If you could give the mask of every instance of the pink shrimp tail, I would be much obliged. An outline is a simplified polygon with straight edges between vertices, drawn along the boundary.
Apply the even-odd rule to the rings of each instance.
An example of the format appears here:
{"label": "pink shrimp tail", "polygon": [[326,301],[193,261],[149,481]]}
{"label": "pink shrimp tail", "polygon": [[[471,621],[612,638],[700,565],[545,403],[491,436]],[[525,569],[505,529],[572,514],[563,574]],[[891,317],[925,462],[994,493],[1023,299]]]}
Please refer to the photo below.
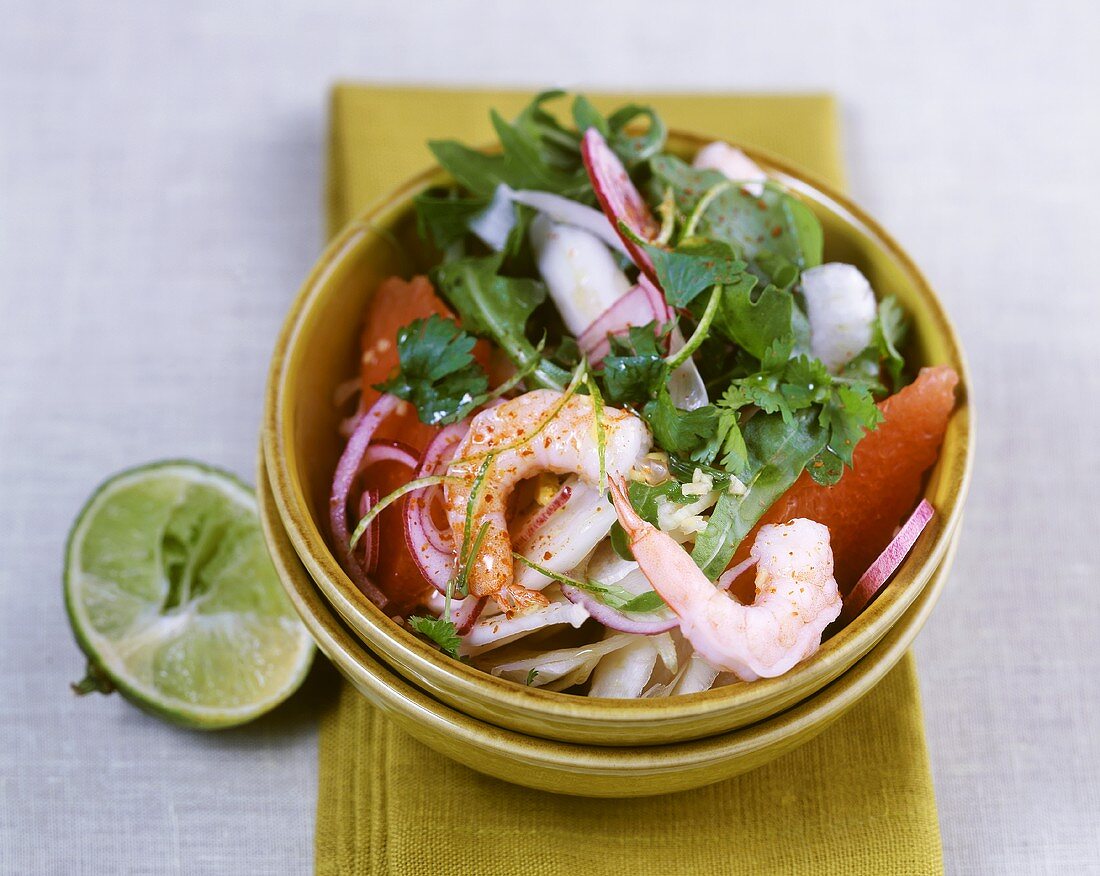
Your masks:
{"label": "pink shrimp tail", "polygon": [[608,480],[612,500],[619,521],[632,543],[639,539],[652,529],[651,525],[638,515],[632,505],[628,496],[628,488],[624,479],[611,476]]}

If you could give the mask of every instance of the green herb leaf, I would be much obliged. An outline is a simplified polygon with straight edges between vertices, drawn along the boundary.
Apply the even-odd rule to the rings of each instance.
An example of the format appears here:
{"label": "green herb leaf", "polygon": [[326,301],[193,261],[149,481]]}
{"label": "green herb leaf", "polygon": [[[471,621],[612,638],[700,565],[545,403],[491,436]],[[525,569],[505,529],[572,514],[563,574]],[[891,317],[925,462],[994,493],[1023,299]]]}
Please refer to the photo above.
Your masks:
{"label": "green herb leaf", "polygon": [[537,669],[531,668],[528,672],[524,682],[527,687],[531,686],[535,679],[538,677],[539,673]]}
{"label": "green herb leaf", "polygon": [[375,388],[413,403],[421,420],[429,425],[441,425],[455,422],[468,414],[478,402],[478,397],[487,389],[488,381],[484,371],[474,360],[471,352],[476,339],[465,332],[452,320],[433,314],[427,319],[418,319],[398,331],[397,341],[400,369],[397,375]]}
{"label": "green herb leaf", "polygon": [[738,282],[746,270],[747,264],[740,260],[731,246],[724,241],[693,238],[679,244],[672,250],[648,244],[642,244],[652,261],[661,288],[669,304],[678,308],[685,307],[703,292],[718,284],[730,284]]}
{"label": "green herb leaf", "polygon": [[424,192],[414,198],[419,233],[422,238],[429,239],[441,250],[445,250],[453,244],[464,239],[469,232],[469,223],[488,206],[489,200],[482,198],[461,198],[451,192],[444,194]]}
{"label": "green herb leaf", "polygon": [[583,581],[541,566],[521,554],[514,552],[513,557],[525,565],[553,580],[591,593],[606,605],[620,611],[648,612],[656,610],[666,603],[653,591],[647,591],[641,594],[635,594],[616,584],[603,584],[592,579]]}
{"label": "green herb leaf", "polygon": [[870,393],[864,387],[841,385],[835,387],[828,400],[822,407],[819,419],[821,426],[828,430],[828,447],[842,462],[850,466],[854,449],[867,430],[874,429],[882,419],[882,415]]}
{"label": "green herb leaf", "polygon": [[807,465],[825,446],[826,433],[818,424],[815,410],[809,409],[796,413],[788,423],[778,414],[757,413],[742,428],[748,452],[748,462],[742,480],[748,490],[740,496],[723,491],[717,502],[705,530],[697,537],[691,557],[711,580],[715,580],[725,569],[741,541],[765,512],[794,482]]}
{"label": "green herb leaf", "polygon": [[[698,235],[729,242],[750,262],[760,253],[766,251],[781,256],[801,270],[821,263],[823,251],[823,235],[820,224],[810,208],[793,196],[773,184],[769,184],[758,198],[743,188],[727,187],[717,192],[705,210],[697,227]],[[719,171],[693,168],[680,159],[670,155],[657,155],[649,161],[653,176],[650,184],[653,200],[660,200],[668,186],[675,192],[678,209],[689,215],[700,198],[727,180]]]}
{"label": "green herb leaf", "polygon": [[792,294],[769,285],[754,296],[757,278],[750,274],[743,274],[738,282],[723,286],[717,313],[712,324],[713,329],[760,360],[777,341],[795,346],[795,331],[792,323],[795,307]]}
{"label": "green herb leaf", "polygon": [[461,641],[454,623],[448,619],[419,616],[413,616],[407,619],[410,627],[417,632],[434,643],[448,656],[456,657]]}
{"label": "green herb leaf", "polygon": [[662,597],[656,591],[650,590],[637,595],[618,608],[618,610],[625,612],[642,613],[648,613],[657,611],[666,606],[666,604]]}
{"label": "green herb leaf", "polygon": [[659,334],[655,321],[643,326],[631,326],[626,335],[614,335],[610,337],[611,353],[603,359],[601,373],[608,400],[613,404],[642,403],[653,398],[666,378],[663,348],[667,334]]}
{"label": "green herb leaf", "polygon": [[569,377],[566,371],[542,358],[525,333],[526,324],[532,313],[546,298],[546,287],[539,281],[526,278],[505,277],[499,274],[502,254],[492,256],[464,258],[439,267],[432,273],[436,286],[456,310],[467,331],[492,339],[509,357],[519,369],[526,369],[536,362],[530,378],[536,385],[560,390]]}
{"label": "green herb leaf", "polygon": [[648,402],[641,413],[651,427],[657,445],[668,452],[687,455],[706,443],[717,425],[718,413],[713,405],[707,405],[690,411],[677,408],[672,401],[666,385],[662,385],[655,400]]}
{"label": "green herb leaf", "polygon": [[[610,133],[609,144],[628,167],[636,163],[646,160],[660,152],[663,148],[667,139],[667,128],[661,117],[649,106],[634,104],[628,104],[618,109],[609,116],[607,122]],[[630,135],[626,130],[640,117],[648,119],[648,126],[642,135]]]}

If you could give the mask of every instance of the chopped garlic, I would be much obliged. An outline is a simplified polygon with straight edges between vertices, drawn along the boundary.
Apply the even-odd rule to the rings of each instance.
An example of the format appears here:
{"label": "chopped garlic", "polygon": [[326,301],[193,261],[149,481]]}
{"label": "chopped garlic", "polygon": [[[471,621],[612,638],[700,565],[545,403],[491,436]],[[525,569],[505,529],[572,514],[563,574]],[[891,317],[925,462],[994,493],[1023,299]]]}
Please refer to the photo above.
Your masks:
{"label": "chopped garlic", "polygon": [[731,474],[727,490],[728,490],[729,494],[737,496],[745,495],[748,490],[747,486],[739,479]]}
{"label": "chopped garlic", "polygon": [[681,492],[686,496],[702,496],[714,490],[713,479],[710,475],[705,473],[698,467],[696,467],[693,474],[693,478],[691,484],[684,484],[681,488]]}
{"label": "chopped garlic", "polygon": [[694,515],[682,521],[679,526],[679,530],[688,534],[697,534],[702,532],[706,529],[709,519],[701,515]]}
{"label": "chopped garlic", "polygon": [[663,497],[658,500],[657,507],[658,527],[663,531],[675,534],[676,531],[681,530],[685,521],[700,514],[716,502],[718,496],[717,492],[711,491],[688,505],[680,505]]}

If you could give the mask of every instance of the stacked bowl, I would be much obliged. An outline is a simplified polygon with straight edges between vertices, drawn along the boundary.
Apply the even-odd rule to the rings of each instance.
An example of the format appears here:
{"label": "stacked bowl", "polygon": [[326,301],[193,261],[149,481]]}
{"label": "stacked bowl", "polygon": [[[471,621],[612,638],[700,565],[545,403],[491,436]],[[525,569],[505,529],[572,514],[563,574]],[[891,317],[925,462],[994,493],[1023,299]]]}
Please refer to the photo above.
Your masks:
{"label": "stacked bowl", "polygon": [[[447,657],[387,617],[359,591],[338,564],[325,538],[332,473],[341,448],[333,390],[358,370],[361,317],[370,296],[384,277],[426,271],[430,264],[417,236],[412,199],[419,191],[449,182],[439,168],[418,176],[364,212],[335,238],[305,283],[288,316],[274,354],[266,399],[259,473],[261,509],[268,544],[288,594],[321,648],[357,689],[414,736],[431,747],[485,773],[540,789],[591,796],[636,796],[692,788],[752,769],[812,738],[853,705],[896,664],[924,624],[941,591],[951,565],[972,465],[972,423],[967,399],[968,373],[955,333],[934,294],[909,258],[877,224],[842,196],[768,156],[746,149],[751,157],[814,210],[824,226],[827,260],[855,263],[876,288],[894,293],[913,321],[908,361],[917,365],[950,364],[960,375],[959,403],[950,420],[939,459],[927,481],[925,494],[937,512],[889,584],[856,620],[824,642],[818,652],[783,676],[667,699],[614,700],[580,697],[531,688],[495,677]],[[676,132],[669,139],[669,150],[688,158],[706,141]]]}

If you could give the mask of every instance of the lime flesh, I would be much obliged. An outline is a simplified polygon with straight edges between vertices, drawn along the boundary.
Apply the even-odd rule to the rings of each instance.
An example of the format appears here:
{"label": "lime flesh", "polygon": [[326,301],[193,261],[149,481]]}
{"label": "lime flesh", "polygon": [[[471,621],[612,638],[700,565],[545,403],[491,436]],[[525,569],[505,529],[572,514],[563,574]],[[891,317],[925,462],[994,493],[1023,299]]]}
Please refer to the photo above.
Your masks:
{"label": "lime flesh", "polygon": [[65,566],[65,598],[74,632],[89,661],[89,677],[76,688],[81,691],[114,687],[138,705],[181,724],[210,729],[240,724],[257,717],[288,697],[303,682],[314,653],[313,643],[283,591],[263,541],[253,492],[230,474],[192,462],[173,461],[149,465],[118,474],[99,488],[82,511],[70,535]]}

